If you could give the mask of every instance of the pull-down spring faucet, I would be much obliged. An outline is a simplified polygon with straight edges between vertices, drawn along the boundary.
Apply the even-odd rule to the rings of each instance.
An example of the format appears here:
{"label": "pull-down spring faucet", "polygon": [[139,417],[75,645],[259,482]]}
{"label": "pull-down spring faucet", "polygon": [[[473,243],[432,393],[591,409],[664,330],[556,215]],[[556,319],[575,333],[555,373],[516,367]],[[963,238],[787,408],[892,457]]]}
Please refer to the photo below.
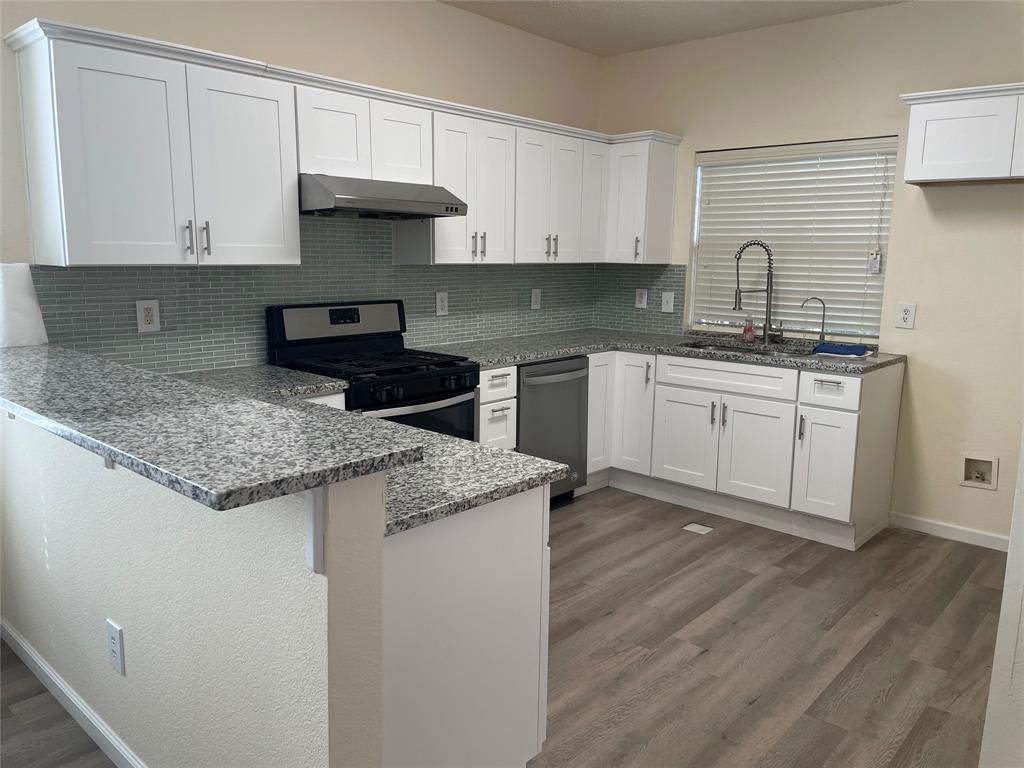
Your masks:
{"label": "pull-down spring faucet", "polygon": [[[773,275],[774,269],[772,252],[768,244],[761,240],[755,240],[746,241],[739,249],[735,255],[736,265],[736,285],[733,310],[738,311],[742,310],[742,294],[747,293],[766,293],[765,317],[763,332],[763,344],[771,344],[771,326],[773,295]],[[745,250],[752,246],[757,246],[764,250],[767,256],[767,263],[766,286],[762,289],[740,289],[740,261]]]}

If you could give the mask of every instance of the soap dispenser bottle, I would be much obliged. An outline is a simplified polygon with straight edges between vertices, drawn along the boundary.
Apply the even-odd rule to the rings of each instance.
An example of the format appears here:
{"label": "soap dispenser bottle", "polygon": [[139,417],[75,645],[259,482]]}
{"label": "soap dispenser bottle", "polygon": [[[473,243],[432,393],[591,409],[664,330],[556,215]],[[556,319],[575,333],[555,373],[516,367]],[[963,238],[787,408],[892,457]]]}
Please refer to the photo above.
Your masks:
{"label": "soap dispenser bottle", "polygon": [[748,316],[745,321],[745,325],[742,331],[742,340],[746,343],[755,343],[756,336],[753,325],[753,318]]}

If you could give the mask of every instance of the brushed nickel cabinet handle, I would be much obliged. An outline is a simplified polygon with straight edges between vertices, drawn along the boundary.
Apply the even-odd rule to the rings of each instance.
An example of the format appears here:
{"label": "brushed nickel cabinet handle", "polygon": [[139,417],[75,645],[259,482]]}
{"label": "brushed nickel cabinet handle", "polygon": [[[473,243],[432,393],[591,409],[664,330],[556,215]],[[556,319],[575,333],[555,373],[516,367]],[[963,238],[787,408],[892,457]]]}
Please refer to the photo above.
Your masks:
{"label": "brushed nickel cabinet handle", "polygon": [[727,421],[727,404],[723,402],[722,406],[721,417],[721,422],[722,428],[725,428]]}
{"label": "brushed nickel cabinet handle", "polygon": [[477,255],[477,243],[478,235],[476,231],[472,234],[471,257],[473,259],[475,259]]}
{"label": "brushed nickel cabinet handle", "polygon": [[712,400],[711,404],[710,415],[710,425],[714,426],[716,422],[716,410],[717,402]]}
{"label": "brushed nickel cabinet handle", "polygon": [[634,246],[634,260],[639,260],[639,251],[640,237],[636,235]]}
{"label": "brushed nickel cabinet handle", "polygon": [[510,410],[510,406],[502,406],[504,407],[491,408],[491,414],[498,414]]}
{"label": "brushed nickel cabinet handle", "polygon": [[552,237],[549,233],[546,237],[546,256],[549,260],[551,256]]}
{"label": "brushed nickel cabinet handle", "polygon": [[212,254],[212,241],[211,234],[210,223],[207,219],[204,224],[203,230],[205,233],[206,243],[204,247],[204,252],[209,255]]}
{"label": "brushed nickel cabinet handle", "polygon": [[553,240],[553,256],[555,260],[557,260],[558,254],[558,247],[559,237],[556,233]]}
{"label": "brushed nickel cabinet handle", "polygon": [[649,384],[651,379],[651,370],[652,364],[647,361],[645,371],[645,386]]}
{"label": "brushed nickel cabinet handle", "polygon": [[188,243],[187,241],[186,251],[188,255],[192,256],[196,255],[195,246],[194,221],[190,219],[185,226],[188,237]]}
{"label": "brushed nickel cabinet handle", "polygon": [[798,436],[798,440],[803,441],[805,434],[805,415],[800,415],[799,419]]}
{"label": "brushed nickel cabinet handle", "polygon": [[483,260],[486,256],[486,252],[487,248],[486,243],[486,232],[481,233],[481,250],[480,255]]}

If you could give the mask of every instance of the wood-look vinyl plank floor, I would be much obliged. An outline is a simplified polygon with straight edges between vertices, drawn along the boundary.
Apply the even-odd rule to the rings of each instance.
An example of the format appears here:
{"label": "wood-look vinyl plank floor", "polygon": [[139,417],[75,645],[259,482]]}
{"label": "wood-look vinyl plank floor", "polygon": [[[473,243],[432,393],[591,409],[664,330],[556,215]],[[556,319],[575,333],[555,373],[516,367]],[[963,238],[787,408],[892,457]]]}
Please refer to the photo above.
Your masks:
{"label": "wood-look vinyl plank floor", "polygon": [[[907,531],[887,529],[855,554],[613,489],[602,489],[551,512],[552,572],[548,740],[530,767],[685,768],[977,768],[1005,565],[1004,554]],[[0,760],[5,768],[111,768],[112,764],[5,643],[0,646]],[[691,521],[715,528],[704,537],[682,530]]]}
{"label": "wood-look vinyl plank floor", "polygon": [[[855,553],[614,490],[603,488],[551,513],[552,574],[548,736],[544,751],[530,763],[530,768],[593,766],[645,768],[977,768],[1006,555],[909,531],[888,528]],[[681,529],[687,522],[700,522],[716,529],[702,537]]]}

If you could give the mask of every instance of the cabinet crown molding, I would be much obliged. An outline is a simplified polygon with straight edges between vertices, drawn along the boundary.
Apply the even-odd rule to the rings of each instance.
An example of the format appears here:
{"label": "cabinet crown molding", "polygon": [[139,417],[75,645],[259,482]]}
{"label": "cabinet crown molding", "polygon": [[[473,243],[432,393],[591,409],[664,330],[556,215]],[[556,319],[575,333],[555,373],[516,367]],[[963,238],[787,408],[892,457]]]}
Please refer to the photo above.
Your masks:
{"label": "cabinet crown molding", "polygon": [[972,87],[901,94],[899,98],[909,105],[917,104],[1001,96],[1024,95],[1024,82]]}
{"label": "cabinet crown molding", "polygon": [[70,41],[144,54],[279,80],[290,83],[337,91],[437,111],[446,112],[579,138],[615,144],[646,140],[678,146],[682,139],[676,135],[659,131],[644,131],[619,134],[609,134],[406,93],[311,73],[258,61],[183,45],[77,25],[51,21],[37,18],[27,22],[5,36],[4,41],[15,52],[41,39]]}

